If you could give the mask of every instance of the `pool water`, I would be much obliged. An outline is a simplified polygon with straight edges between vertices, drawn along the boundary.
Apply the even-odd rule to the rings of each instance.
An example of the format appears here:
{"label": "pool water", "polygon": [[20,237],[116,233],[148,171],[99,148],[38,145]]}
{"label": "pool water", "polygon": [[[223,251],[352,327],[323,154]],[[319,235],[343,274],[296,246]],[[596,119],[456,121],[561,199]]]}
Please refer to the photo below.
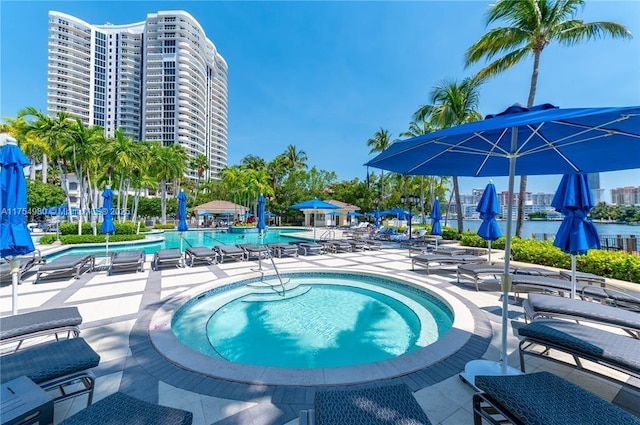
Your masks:
{"label": "pool water", "polygon": [[[251,243],[257,244],[262,243],[276,243],[280,242],[287,243],[291,241],[300,241],[300,239],[286,236],[289,233],[298,231],[289,229],[281,230],[266,230],[262,242],[258,233],[250,233],[242,234],[223,231],[205,230],[195,230],[183,232],[184,238],[182,249],[183,251],[190,246],[203,246],[212,247],[216,245]],[[114,252],[142,250],[148,255],[153,255],[157,250],[165,248],[180,248],[180,233],[176,231],[168,231],[163,234],[164,240],[158,241],[124,245],[120,244],[111,244],[109,247],[109,255]],[[102,247],[98,246],[84,247],[75,247],[46,256],[47,260],[52,260],[62,255],[73,254],[95,254],[96,257],[105,257],[105,248],[103,244]]]}
{"label": "pool water", "polygon": [[350,366],[382,361],[417,350],[435,342],[451,328],[454,316],[444,304],[427,293],[377,277],[341,273],[339,277],[318,273],[308,274],[299,273],[290,278],[295,289],[288,292],[302,295],[280,298],[268,294],[262,302],[247,284],[227,290],[202,294],[186,304],[173,316],[172,329],[177,338],[190,348],[210,356],[244,364],[289,368],[316,368]]}

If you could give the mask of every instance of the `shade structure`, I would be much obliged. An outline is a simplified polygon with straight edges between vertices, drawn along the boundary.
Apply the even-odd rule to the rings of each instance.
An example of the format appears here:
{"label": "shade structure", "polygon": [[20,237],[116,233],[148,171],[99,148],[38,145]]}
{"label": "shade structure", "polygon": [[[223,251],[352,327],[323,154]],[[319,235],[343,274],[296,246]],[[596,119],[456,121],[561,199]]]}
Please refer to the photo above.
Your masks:
{"label": "shade structure", "polygon": [[381,216],[379,208],[376,208],[374,212],[374,224],[377,228],[380,224],[380,218]]}
{"label": "shade structure", "polygon": [[199,216],[204,217],[208,217],[215,216],[215,214],[213,213],[206,212],[204,213],[199,214]]}
{"label": "shade structure", "polygon": [[320,200],[317,198],[313,198],[313,199],[301,202],[290,206],[289,208],[303,210],[313,210],[314,218],[313,228],[314,242],[316,238],[316,216],[318,210],[334,210],[340,208],[333,204]]}
{"label": "shade structure", "polygon": [[180,249],[182,252],[183,246],[183,232],[188,231],[189,228],[186,222],[187,214],[187,197],[184,191],[180,191],[177,197],[178,202],[177,217],[178,220],[177,229],[180,233]]}
{"label": "shade structure", "polygon": [[27,254],[35,250],[26,221],[27,201],[27,194],[26,181],[24,175],[24,167],[29,166],[30,162],[17,145],[15,139],[3,133],[2,138],[8,143],[0,148],[0,256],[9,260],[12,277],[12,314],[17,314],[18,308],[18,300],[17,296],[19,275],[19,269],[20,261],[15,257]]}
{"label": "shade structure", "polygon": [[571,297],[575,299],[576,287],[576,255],[586,254],[589,249],[600,249],[600,241],[596,229],[591,221],[587,220],[587,215],[594,206],[587,174],[569,174],[563,176],[551,204],[557,211],[563,214],[564,218],[557,232],[553,244],[566,253],[571,254],[572,284]]}
{"label": "shade structure", "polygon": [[232,212],[226,212],[218,214],[220,216],[226,217],[230,217],[236,215]]}
{"label": "shade structure", "polygon": [[115,225],[114,227],[112,212],[113,214],[113,193],[109,186],[106,186],[102,193],[103,201],[102,213],[103,217],[103,221],[101,225],[100,230],[105,236],[106,243],[105,244],[105,261],[108,266],[109,259],[109,236],[115,232]]}
{"label": "shade structure", "polygon": [[380,212],[381,217],[382,216],[386,216],[393,215],[397,217],[408,214],[408,212],[398,207],[394,207],[394,208]]}
{"label": "shade structure", "polygon": [[[640,168],[640,106],[595,108],[574,108],[562,109],[549,104],[527,108],[515,105],[496,115],[489,115],[483,120],[445,129],[395,143],[364,165],[408,175],[481,176],[509,176],[509,194],[507,208],[507,231],[505,245],[505,266],[502,281],[503,300],[502,313],[501,358],[498,373],[507,374],[508,295],[511,287],[510,264],[513,195],[515,175],[575,174]],[[473,382],[478,373],[492,374],[496,368],[486,362],[476,361],[468,364],[463,379]]]}
{"label": "shade structure", "polygon": [[489,183],[484,190],[476,210],[480,215],[482,222],[477,232],[478,235],[487,241],[488,245],[488,261],[491,265],[491,242],[503,236],[496,220],[496,216],[500,213],[500,206],[496,190],[493,183]]}
{"label": "shade structure", "polygon": [[[442,217],[441,206],[438,198],[436,197],[432,206],[430,216],[432,228],[431,229],[431,234],[437,236],[442,236],[442,229],[440,221]],[[437,244],[438,240],[436,237],[435,242],[436,250],[437,248]]]}
{"label": "shade structure", "polygon": [[274,214],[270,212],[265,212],[264,216],[267,217],[276,217],[276,214]]}
{"label": "shade structure", "polygon": [[258,197],[257,214],[257,224],[256,226],[260,233],[261,234],[263,233],[266,228],[265,215],[265,198],[262,194]]}
{"label": "shade structure", "polygon": [[347,213],[347,216],[352,217],[362,217],[363,215],[363,214],[353,211]]}

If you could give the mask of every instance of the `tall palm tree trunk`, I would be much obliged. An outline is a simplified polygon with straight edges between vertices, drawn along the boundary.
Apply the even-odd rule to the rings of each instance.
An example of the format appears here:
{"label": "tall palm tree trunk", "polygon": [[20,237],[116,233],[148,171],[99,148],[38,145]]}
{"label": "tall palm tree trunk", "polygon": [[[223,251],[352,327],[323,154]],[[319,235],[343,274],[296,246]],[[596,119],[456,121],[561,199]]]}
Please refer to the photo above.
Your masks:
{"label": "tall palm tree trunk", "polygon": [[42,181],[43,183],[47,183],[48,171],[48,159],[46,154],[43,154],[42,157],[42,175],[41,173]]}

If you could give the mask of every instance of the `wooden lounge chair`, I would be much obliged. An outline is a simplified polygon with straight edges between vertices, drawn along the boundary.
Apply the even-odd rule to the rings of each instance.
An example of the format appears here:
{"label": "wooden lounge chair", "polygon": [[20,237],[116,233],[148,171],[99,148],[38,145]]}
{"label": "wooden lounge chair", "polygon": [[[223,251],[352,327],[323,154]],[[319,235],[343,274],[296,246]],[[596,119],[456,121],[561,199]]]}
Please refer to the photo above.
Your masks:
{"label": "wooden lounge chair", "polygon": [[416,264],[424,266],[429,274],[430,270],[430,266],[433,264],[444,265],[451,265],[468,264],[472,263],[479,264],[486,262],[486,259],[477,256],[469,255],[449,255],[427,254],[419,255],[412,257],[412,270],[415,270],[415,266]]}
{"label": "wooden lounge chair", "polygon": [[216,264],[217,254],[212,248],[201,246],[197,246],[195,247],[188,247],[185,251],[185,261],[188,265],[192,267],[196,262],[204,262],[208,264]]}
{"label": "wooden lounge chair", "polygon": [[627,425],[640,425],[640,418],[580,387],[548,372],[540,372],[531,374],[513,375],[476,376],[475,384],[481,392],[473,395],[473,409],[474,425],[481,425],[483,419],[491,424],[538,425],[565,425],[569,424],[592,425],[610,424]]}
{"label": "wooden lounge chair", "polygon": [[244,259],[248,261],[253,258],[257,259],[266,258],[268,254],[268,247],[265,245],[250,244],[248,243],[246,244],[238,244],[237,246],[244,251]]}
{"label": "wooden lounge chair", "polygon": [[0,380],[4,383],[24,375],[40,386],[44,390],[50,393],[55,402],[85,394],[89,395],[87,405],[91,405],[95,383],[94,375],[88,370],[99,365],[100,357],[86,342],[83,338],[79,337],[40,344],[0,357]]}
{"label": "wooden lounge chair", "polygon": [[122,251],[113,253],[112,252],[108,272],[108,276],[116,272],[136,271],[144,272],[144,264],[146,260],[146,255],[144,251]]}
{"label": "wooden lounge chair", "polygon": [[314,402],[314,409],[310,411],[302,411],[299,420],[300,425],[312,424],[321,425],[363,424],[372,425],[405,424],[418,425],[431,425],[431,422],[416,400],[406,384],[400,384],[360,389],[332,390],[325,390],[316,392]]}
{"label": "wooden lounge chair", "polygon": [[141,425],[192,425],[193,413],[183,410],[149,403],[122,393],[117,392],[80,411],[58,425],[114,424]]}
{"label": "wooden lounge chair", "polygon": [[234,259],[243,260],[245,256],[245,251],[241,248],[237,246],[233,245],[218,245],[213,248],[220,257],[220,263],[224,263],[225,258],[230,258]]}
{"label": "wooden lounge chair", "polygon": [[[521,339],[519,350],[521,370],[525,371],[525,355],[533,356],[553,361],[589,373],[611,380],[619,384],[633,386],[634,380],[619,379],[617,374],[606,374],[590,366],[593,363],[613,369],[633,377],[640,378],[640,339],[569,321],[545,318],[535,320],[517,330]],[[554,355],[555,351],[568,354],[573,361],[567,359],[566,355],[560,356]]]}
{"label": "wooden lounge chair", "polygon": [[[82,322],[82,318],[77,307],[64,307],[37,311],[9,316],[2,318],[2,325],[0,328],[0,346],[3,347],[1,353],[17,351],[22,347],[23,342],[30,339],[53,335],[57,341],[60,335],[64,335],[68,338],[79,336],[80,331],[79,326]],[[4,350],[5,346],[9,350]]]}
{"label": "wooden lounge chair", "polygon": [[162,267],[166,265],[173,265],[179,267],[183,267],[183,262],[182,253],[179,249],[175,248],[168,249],[161,249],[155,252],[152,262],[152,266],[154,270],[158,270]]}
{"label": "wooden lounge chair", "polygon": [[289,244],[281,243],[271,243],[266,245],[271,250],[273,254],[280,258],[284,256],[298,256],[298,246]]}
{"label": "wooden lounge chair", "polygon": [[64,255],[39,267],[36,278],[36,284],[41,278],[46,279],[51,279],[63,277],[69,277],[74,276],[77,280],[84,271],[92,272],[95,269],[95,256],[92,254],[85,254],[83,255]]}

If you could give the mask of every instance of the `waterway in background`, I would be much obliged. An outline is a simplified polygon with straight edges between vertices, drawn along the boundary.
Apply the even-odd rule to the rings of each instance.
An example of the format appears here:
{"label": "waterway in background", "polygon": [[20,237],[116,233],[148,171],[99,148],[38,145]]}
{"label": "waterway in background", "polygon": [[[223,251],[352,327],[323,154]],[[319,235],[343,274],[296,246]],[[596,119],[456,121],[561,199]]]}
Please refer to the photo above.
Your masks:
{"label": "waterway in background", "polygon": [[[534,221],[528,220],[523,223],[523,229],[522,236],[525,238],[531,238],[532,234],[540,234],[545,233],[551,235],[555,235],[562,221]],[[618,235],[625,236],[634,235],[640,238],[640,226],[634,225],[630,225],[602,223],[594,223],[599,235],[603,236],[608,235]],[[464,220],[463,222],[465,231],[468,230],[475,232],[478,230],[482,222],[481,220]],[[503,233],[506,234],[506,220],[499,220],[498,224]],[[456,220],[448,220],[447,225],[456,229],[457,225]],[[515,222],[514,220],[512,232],[515,234]],[[444,225],[444,219],[440,222]]]}

